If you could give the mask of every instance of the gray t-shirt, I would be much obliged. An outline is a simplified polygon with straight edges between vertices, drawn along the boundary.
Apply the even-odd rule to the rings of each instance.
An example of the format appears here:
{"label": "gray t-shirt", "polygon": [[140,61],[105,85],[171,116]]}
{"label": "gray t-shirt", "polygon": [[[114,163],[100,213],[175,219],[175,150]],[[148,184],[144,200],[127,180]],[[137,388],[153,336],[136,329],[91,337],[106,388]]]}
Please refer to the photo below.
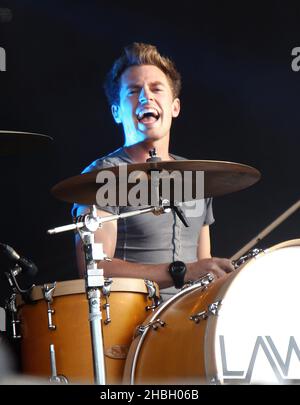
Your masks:
{"label": "gray t-shirt", "polygon": [[[212,206],[212,198],[197,201],[197,208],[195,211],[195,203],[183,203],[181,207],[191,225],[187,228],[173,210],[169,213],[165,213],[157,216],[151,213],[120,219],[118,221],[118,230],[115,257],[126,261],[149,264],[170,263],[177,260],[180,260],[186,263],[196,261],[199,235],[200,230],[203,225],[211,225],[214,221]],[[110,154],[95,161],[84,170],[83,173],[119,165],[134,163],[123,147]],[[98,208],[116,214],[131,211],[138,207],[116,207],[106,206]],[[169,155],[176,160],[185,160],[184,158],[174,155]],[[177,292],[176,288],[167,289],[172,294]],[[73,215],[76,215],[77,203],[73,208]]]}

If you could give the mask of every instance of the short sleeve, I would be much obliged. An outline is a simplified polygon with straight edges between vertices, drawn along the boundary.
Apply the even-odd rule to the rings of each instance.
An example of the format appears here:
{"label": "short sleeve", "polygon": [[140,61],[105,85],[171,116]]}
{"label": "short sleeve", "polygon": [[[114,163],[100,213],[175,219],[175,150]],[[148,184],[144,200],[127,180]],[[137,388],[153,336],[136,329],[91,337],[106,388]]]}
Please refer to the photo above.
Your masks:
{"label": "short sleeve", "polygon": [[212,205],[213,199],[211,198],[205,200],[206,204],[206,214],[204,222],[204,225],[210,225],[214,223],[215,221],[213,213],[213,209]]}
{"label": "short sleeve", "polygon": [[[92,163],[82,171],[81,175],[82,174],[88,173],[96,170],[100,170],[106,168],[114,166],[115,165],[109,162],[104,159],[98,159]],[[81,205],[77,203],[74,203],[71,210],[71,214],[73,218],[81,214],[80,210],[81,211],[88,207],[85,205]],[[113,206],[105,206],[103,207],[96,205],[99,210],[102,210],[110,213],[114,215],[118,215],[119,213],[119,207]]]}

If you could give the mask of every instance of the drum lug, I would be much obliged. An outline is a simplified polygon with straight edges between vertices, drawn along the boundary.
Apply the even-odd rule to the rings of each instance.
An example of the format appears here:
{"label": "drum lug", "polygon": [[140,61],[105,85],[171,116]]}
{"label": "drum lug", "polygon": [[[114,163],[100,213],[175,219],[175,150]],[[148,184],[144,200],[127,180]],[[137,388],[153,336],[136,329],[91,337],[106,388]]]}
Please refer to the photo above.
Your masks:
{"label": "drum lug", "polygon": [[44,284],[44,286],[42,288],[43,295],[45,300],[47,303],[47,309],[48,323],[48,327],[50,330],[54,330],[57,328],[56,327],[52,322],[52,316],[55,312],[55,310],[51,308],[51,304],[53,303],[53,296],[56,285],[56,282],[55,282],[51,284]]}
{"label": "drum lug", "polygon": [[110,323],[111,322],[110,313],[110,309],[109,298],[111,290],[111,286],[113,281],[112,277],[104,280],[104,285],[101,289],[101,290],[106,302],[105,303],[103,306],[103,310],[104,309],[106,314],[106,318],[104,321],[104,323],[105,325]]}
{"label": "drum lug", "polygon": [[68,380],[65,376],[61,375],[57,375],[56,361],[55,350],[54,344],[50,344],[50,358],[51,372],[51,376],[49,379],[50,383],[63,384],[68,384]]}
{"label": "drum lug", "polygon": [[198,285],[204,289],[208,287],[209,284],[214,281],[214,276],[210,273],[208,273],[202,277],[201,278],[194,281],[190,280],[187,281],[184,285],[181,290],[183,290],[192,286],[197,285]]}
{"label": "drum lug", "polygon": [[207,310],[202,311],[194,315],[192,315],[188,318],[191,320],[195,322],[195,323],[199,323],[201,320],[205,320],[210,316],[212,315],[217,316],[219,311],[219,308],[222,302],[221,300],[220,300],[208,305]]}
{"label": "drum lug", "polygon": [[153,310],[159,306],[161,302],[159,295],[158,296],[157,291],[154,282],[150,280],[145,279],[144,281],[148,291],[148,296],[152,301],[152,305],[148,306],[145,307],[146,311]]}
{"label": "drum lug", "polygon": [[239,259],[231,261],[235,269],[239,268],[239,267],[247,261],[256,256],[261,252],[264,250],[260,249],[255,248],[253,249],[252,249],[244,255],[239,258]]}
{"label": "drum lug", "polygon": [[144,334],[151,326],[152,328],[152,329],[156,331],[159,327],[165,327],[167,323],[159,319],[156,320],[152,321],[145,325],[141,325],[136,328],[136,331],[134,336],[135,338],[140,335]]}
{"label": "drum lug", "polygon": [[12,336],[13,339],[19,339],[22,337],[21,334],[18,333],[17,328],[21,322],[17,317],[16,295],[16,293],[13,293],[10,297],[6,302],[5,309],[6,309],[10,312],[11,316]]}

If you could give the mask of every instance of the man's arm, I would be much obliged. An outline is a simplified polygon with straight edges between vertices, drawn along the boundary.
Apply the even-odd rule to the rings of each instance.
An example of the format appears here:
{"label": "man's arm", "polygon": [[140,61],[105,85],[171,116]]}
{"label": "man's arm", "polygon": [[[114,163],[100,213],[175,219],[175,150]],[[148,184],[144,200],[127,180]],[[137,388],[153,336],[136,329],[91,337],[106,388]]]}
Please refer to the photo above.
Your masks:
{"label": "man's arm", "polygon": [[[161,264],[147,264],[127,262],[127,261],[114,258],[117,236],[117,220],[104,223],[102,227],[95,232],[95,243],[103,243],[103,251],[113,261],[109,262],[107,261],[99,262],[98,267],[103,267],[105,277],[122,277],[148,279],[156,282],[161,288],[165,288],[174,285],[168,271],[169,263]],[[77,233],[75,238],[76,248],[77,265],[80,277],[84,277],[85,273],[85,262],[82,242],[80,237]],[[83,215],[88,212],[88,209],[84,207],[79,207],[76,215]],[[108,211],[98,210],[97,211],[98,216],[106,216],[111,215]]]}
{"label": "man's arm", "polygon": [[210,234],[210,230],[209,225],[204,225],[201,229],[199,234],[198,251],[198,260],[206,259],[207,258],[211,258],[211,251]]}
{"label": "man's arm", "polygon": [[[125,277],[132,278],[149,279],[156,282],[160,288],[166,288],[173,285],[173,281],[168,271],[170,263],[154,264],[150,264],[134,263],[114,258],[117,236],[117,221],[112,221],[103,224],[103,227],[95,232],[95,243],[103,243],[103,248],[104,252],[108,257],[112,258],[112,262],[104,261],[98,264],[103,268],[105,277]],[[187,264],[186,280],[195,280],[209,272],[213,273],[216,278],[222,277],[225,273],[232,271],[233,268],[228,259],[209,258],[206,256],[196,262]],[[79,275],[84,278],[85,272],[85,263],[82,242],[78,234],[76,236],[76,252]],[[98,210],[98,216],[104,216],[111,215],[107,212]],[[78,210],[78,215],[82,215],[88,211],[83,207]],[[203,231],[206,236],[203,240],[203,244],[209,234],[209,226]]]}

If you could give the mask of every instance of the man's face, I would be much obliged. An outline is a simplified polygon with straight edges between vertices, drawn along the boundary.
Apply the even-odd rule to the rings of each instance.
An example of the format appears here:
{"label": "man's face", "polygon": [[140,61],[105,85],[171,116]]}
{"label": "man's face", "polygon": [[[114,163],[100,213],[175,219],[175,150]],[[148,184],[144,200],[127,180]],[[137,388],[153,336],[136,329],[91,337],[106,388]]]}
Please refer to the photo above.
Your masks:
{"label": "man's face", "polygon": [[148,139],[157,140],[169,136],[172,119],[178,116],[180,109],[180,103],[178,98],[174,99],[171,87],[166,75],[157,67],[153,65],[142,65],[140,66],[133,66],[124,71],[120,79],[120,100],[119,105],[112,105],[112,112],[117,123],[122,123],[125,135],[125,145],[129,146]]}

